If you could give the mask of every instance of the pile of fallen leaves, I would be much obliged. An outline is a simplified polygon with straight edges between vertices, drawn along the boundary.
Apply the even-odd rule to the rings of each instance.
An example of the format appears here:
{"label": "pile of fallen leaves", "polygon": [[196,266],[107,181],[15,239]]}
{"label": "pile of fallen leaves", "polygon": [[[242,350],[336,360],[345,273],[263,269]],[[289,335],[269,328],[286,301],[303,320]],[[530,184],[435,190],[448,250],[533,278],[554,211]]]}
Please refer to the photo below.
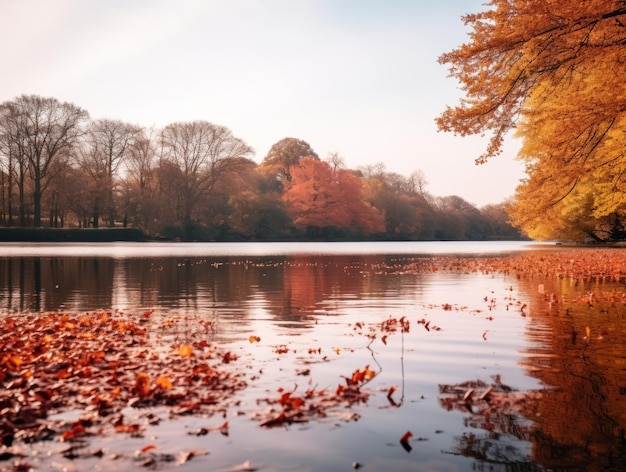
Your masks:
{"label": "pile of fallen leaves", "polygon": [[[126,407],[165,406],[172,415],[215,413],[223,401],[247,385],[237,373],[222,367],[237,358],[232,353],[218,349],[203,339],[192,344],[170,345],[160,337],[149,312],[138,315],[112,312],[93,312],[82,314],[41,313],[4,317],[0,343],[0,435],[3,446],[9,446],[16,440],[28,443],[43,440],[58,439],[66,441],[111,431],[120,433],[141,434],[142,425],[127,422],[121,412]],[[81,419],[70,423],[43,421],[51,415],[70,410],[81,411]],[[171,327],[172,319],[159,321]]]}
{"label": "pile of fallen leaves", "polygon": [[481,272],[486,273],[496,272],[516,275],[520,277],[546,276],[584,280],[600,280],[621,282],[626,280],[626,248],[580,248],[576,249],[558,249],[553,251],[523,252],[505,256],[474,257],[440,256],[419,257],[406,264],[388,265],[377,266],[378,273],[422,273],[444,271],[467,273]]}

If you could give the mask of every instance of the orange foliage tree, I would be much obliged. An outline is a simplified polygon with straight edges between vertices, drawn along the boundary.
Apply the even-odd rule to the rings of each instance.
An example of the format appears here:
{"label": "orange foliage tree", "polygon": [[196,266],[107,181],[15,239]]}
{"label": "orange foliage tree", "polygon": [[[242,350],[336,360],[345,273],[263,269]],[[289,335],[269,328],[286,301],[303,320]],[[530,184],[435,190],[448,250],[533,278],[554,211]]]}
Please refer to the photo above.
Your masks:
{"label": "orange foliage tree", "polygon": [[330,227],[345,228],[352,227],[357,228],[367,234],[385,231],[382,215],[374,208],[366,203],[363,199],[361,191],[362,184],[358,177],[349,171],[344,169],[333,170],[328,163],[311,158],[302,158],[298,166],[291,167],[291,181],[283,196],[289,214],[297,226],[324,228]]}
{"label": "orange foliage tree", "polygon": [[514,222],[531,235],[541,239],[590,236],[596,239],[625,239],[626,235],[622,223],[626,218],[626,181],[623,177],[626,158],[624,139],[626,127],[626,84],[624,80],[626,36],[626,5],[623,0],[590,0],[583,2],[563,2],[551,0],[490,0],[484,12],[466,15],[463,22],[472,29],[469,42],[441,56],[439,62],[450,65],[450,75],[459,80],[465,93],[458,106],[447,108],[437,120],[438,129],[463,135],[490,134],[491,138],[486,150],[476,161],[482,163],[501,152],[504,136],[515,128],[523,140],[520,157],[526,164],[527,178],[518,188],[517,199],[511,210]]}

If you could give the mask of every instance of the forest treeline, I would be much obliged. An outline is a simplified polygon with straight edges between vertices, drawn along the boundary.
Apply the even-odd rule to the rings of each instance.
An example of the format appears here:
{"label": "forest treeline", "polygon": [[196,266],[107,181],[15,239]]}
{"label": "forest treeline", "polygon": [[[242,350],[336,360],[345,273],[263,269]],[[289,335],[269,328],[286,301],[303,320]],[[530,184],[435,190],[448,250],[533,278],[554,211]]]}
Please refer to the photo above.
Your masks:
{"label": "forest treeline", "polygon": [[520,232],[509,225],[504,203],[479,208],[457,196],[436,197],[426,191],[426,177],[419,171],[409,176],[388,172],[382,164],[350,170],[338,154],[331,154],[322,160],[307,142],[290,136],[275,143],[259,165],[252,158],[255,150],[225,127],[205,121],[176,122],[159,129],[151,129],[111,119],[92,120],[87,111],[73,104],[34,95],[24,95],[0,104],[0,227],[84,228],[125,227],[140,229],[147,236],[186,240],[276,240],[329,239],[456,240],[520,239]]}

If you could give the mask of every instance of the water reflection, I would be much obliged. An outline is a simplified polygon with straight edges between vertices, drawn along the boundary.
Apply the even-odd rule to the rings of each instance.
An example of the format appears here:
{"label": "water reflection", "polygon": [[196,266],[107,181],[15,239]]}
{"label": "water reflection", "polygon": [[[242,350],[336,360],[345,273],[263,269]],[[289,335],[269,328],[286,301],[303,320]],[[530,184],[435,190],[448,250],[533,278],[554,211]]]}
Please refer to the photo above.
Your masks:
{"label": "water reflection", "polygon": [[125,258],[121,259],[98,257],[21,257],[0,259],[0,309],[14,312],[68,310],[74,311],[129,307],[140,309],[157,307],[182,313],[221,313],[225,316],[269,316],[278,321],[306,320],[320,305],[332,310],[333,300],[360,300],[386,293],[398,294],[402,289],[396,278],[377,275],[371,269],[389,260],[389,256],[370,255],[333,257],[302,255],[298,256],[201,258],[191,257]]}
{"label": "water reflection", "polygon": [[[458,437],[452,453],[474,458],[490,470],[515,470],[626,471],[626,293],[621,285],[601,282],[585,283],[571,279],[546,280],[520,279],[520,285],[528,295],[531,309],[525,335],[530,342],[522,362],[529,375],[539,380],[545,388],[539,390],[517,391],[512,387],[498,388],[497,382],[477,386],[475,381],[467,380],[455,385],[441,385],[440,405],[448,410],[462,411],[466,414],[465,425],[473,430]],[[493,388],[492,393],[482,398],[468,394],[473,387],[477,391]]]}
{"label": "water reflection", "polygon": [[[396,340],[395,359],[391,336],[388,345],[378,345],[381,376],[398,385],[399,408],[368,412],[378,423],[369,430],[362,429],[362,441],[370,439],[375,428],[401,437],[397,427],[409,418],[425,426],[421,433],[414,431],[415,436],[428,436],[428,441],[413,445],[413,461],[461,458],[460,470],[528,471],[543,470],[626,470],[626,292],[621,284],[585,283],[567,279],[549,280],[466,273],[386,274],[377,269],[382,265],[400,265],[410,258],[389,254],[342,254],[331,256],[304,254],[248,256],[184,254],[166,257],[161,253],[152,257],[106,257],[39,254],[30,256],[0,257],[0,311],[83,311],[103,308],[158,309],[208,323],[181,323],[179,335],[183,341],[188,331],[209,328],[211,338],[226,342],[242,338],[242,333],[254,333],[269,322],[277,333],[273,338],[295,339],[303,334],[315,333],[315,347],[355,349],[354,359],[337,357],[337,364],[320,363],[317,369],[326,369],[331,386],[338,373],[346,374],[371,362],[370,352],[358,353],[359,340],[346,337],[346,324],[405,315],[411,320],[411,332]],[[392,458],[387,436],[372,453]],[[443,330],[429,333],[415,321],[426,318]],[[305,338],[296,346],[302,353],[311,346]],[[276,373],[286,385],[286,373]],[[345,445],[359,451],[360,444]],[[442,428],[441,436],[431,433]]]}
{"label": "water reflection", "polygon": [[539,425],[535,434],[533,456],[536,461],[550,468],[558,466],[582,470],[626,470],[626,443],[625,439],[626,417],[626,323],[623,285],[597,282],[584,284],[566,278],[540,287],[545,294],[539,294],[537,281],[526,281],[529,291],[533,289],[537,295],[534,301],[532,320],[528,327],[528,337],[534,341],[534,347],[528,354],[528,372],[547,386],[545,392],[525,414]]}

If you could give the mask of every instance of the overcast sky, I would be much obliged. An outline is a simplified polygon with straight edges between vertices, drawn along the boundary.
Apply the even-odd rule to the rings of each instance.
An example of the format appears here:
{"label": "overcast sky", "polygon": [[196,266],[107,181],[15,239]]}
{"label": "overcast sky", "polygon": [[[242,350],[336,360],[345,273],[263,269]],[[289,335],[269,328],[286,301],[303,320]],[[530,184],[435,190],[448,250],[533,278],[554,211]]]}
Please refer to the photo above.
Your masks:
{"label": "overcast sky", "polygon": [[408,175],[421,169],[428,180],[427,191],[437,196],[458,195],[478,206],[499,202],[512,195],[524,171],[515,158],[518,143],[510,141],[503,155],[479,167],[473,161],[482,152],[484,140],[438,133],[433,120],[446,106],[455,104],[461,95],[455,80],[447,77],[447,67],[437,64],[437,56],[468,40],[460,15],[483,9],[483,0],[0,0],[0,102],[25,94],[34,94],[70,102],[87,110],[93,119],[110,118],[144,126],[160,127],[176,121],[204,120],[225,126],[255,149],[255,161],[260,163],[272,144],[288,136],[307,141],[322,159],[330,152],[337,152],[351,168],[383,162],[388,171]]}

